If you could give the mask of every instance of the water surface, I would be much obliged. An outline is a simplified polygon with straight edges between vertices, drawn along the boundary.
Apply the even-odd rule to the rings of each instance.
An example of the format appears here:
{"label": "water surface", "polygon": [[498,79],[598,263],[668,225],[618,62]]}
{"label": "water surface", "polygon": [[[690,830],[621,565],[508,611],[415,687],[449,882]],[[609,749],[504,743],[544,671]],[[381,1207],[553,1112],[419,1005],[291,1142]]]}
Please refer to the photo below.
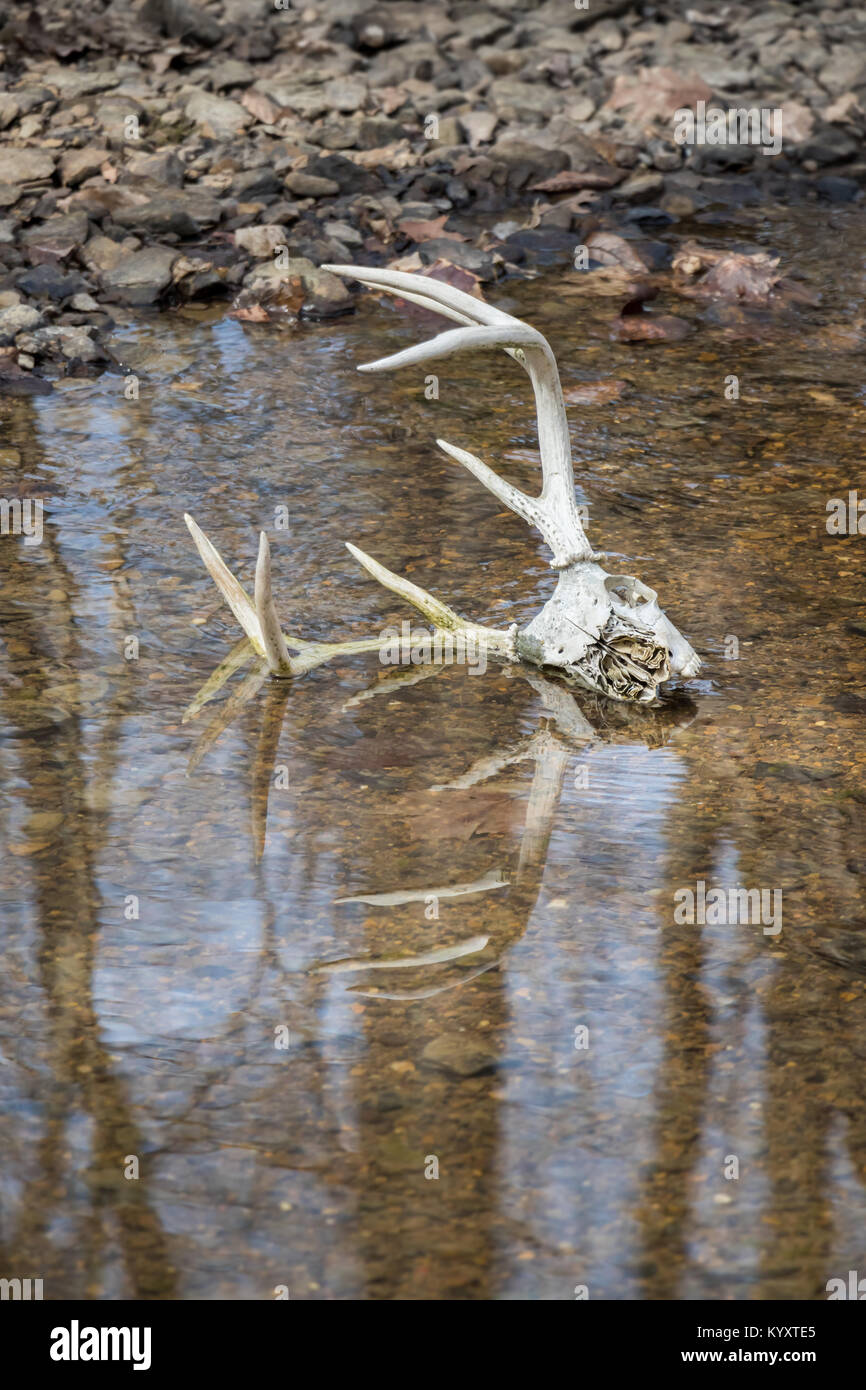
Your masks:
{"label": "water surface", "polygon": [[[351,319],[300,328],[245,325],[212,308],[120,324],[113,347],[141,384],[134,402],[119,375],[62,382],[51,397],[1,403],[3,495],[46,498],[43,544],[0,538],[0,810],[4,851],[0,1001],[0,1274],[43,1278],[46,1298],[291,1298],[570,1299],[584,1285],[592,1298],[823,1298],[827,1279],[866,1269],[866,973],[863,538],[827,534],[826,502],[865,485],[862,352],[866,305],[862,212],[772,216],[752,208],[690,231],[780,253],[822,297],[819,306],[751,312],[663,297],[657,306],[695,321],[683,343],[625,346],[608,338],[616,303],[568,272],[493,288],[488,296],[549,334],[567,388],[613,377],[626,383],[618,400],[571,407],[576,472],[593,542],[651,585],[706,661],[700,680],[670,691],[658,708],[630,712],[491,665],[483,676],[458,665],[394,685],[374,655],[340,659],[287,688],[271,683],[227,720],[243,671],[191,722],[182,713],[240,636],[191,546],[181,515],[189,509],[245,582],[251,578],[259,526],[271,529],[277,602],[287,630],[312,638],[371,635],[411,614],[356,568],[342,543],[349,539],[473,617],[501,626],[529,619],[554,585],[541,540],[432,445],[441,434],[533,489],[538,479],[529,383],[502,354],[438,363],[439,400],[426,400],[422,371],[363,378],[353,368],[437,328],[371,296]],[[677,924],[674,894],[699,882],[782,891],[783,927]],[[464,947],[453,959],[385,971],[361,965]],[[502,884],[431,902],[437,888],[492,880]],[[389,905],[336,900],[412,890],[416,898]],[[724,399],[728,374],[740,377],[740,400]],[[276,508],[288,508],[289,532],[273,530]]]}

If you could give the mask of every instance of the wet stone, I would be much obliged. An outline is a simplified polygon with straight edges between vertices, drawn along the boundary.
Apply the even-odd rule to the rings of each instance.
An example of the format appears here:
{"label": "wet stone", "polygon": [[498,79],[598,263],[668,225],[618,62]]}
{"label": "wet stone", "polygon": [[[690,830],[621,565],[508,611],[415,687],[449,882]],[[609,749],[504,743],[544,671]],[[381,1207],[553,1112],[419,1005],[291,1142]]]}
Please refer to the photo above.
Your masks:
{"label": "wet stone", "polygon": [[141,306],[153,304],[172,281],[171,270],[180,253],[169,248],[153,246],[120,258],[114,268],[106,271],[103,276],[103,284],[112,296],[128,304]]}
{"label": "wet stone", "polygon": [[422,1059],[429,1065],[454,1076],[467,1077],[478,1075],[495,1067],[499,1058],[495,1050],[482,1038],[463,1032],[457,1033],[445,1033],[432,1040],[423,1048]]}

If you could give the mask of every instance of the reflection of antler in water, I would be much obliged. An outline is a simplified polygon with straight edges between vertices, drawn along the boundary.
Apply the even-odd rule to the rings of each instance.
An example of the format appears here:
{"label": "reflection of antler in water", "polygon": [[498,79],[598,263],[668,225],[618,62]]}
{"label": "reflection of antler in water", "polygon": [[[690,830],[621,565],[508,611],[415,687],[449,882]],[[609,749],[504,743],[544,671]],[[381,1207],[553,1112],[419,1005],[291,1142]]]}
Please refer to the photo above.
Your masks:
{"label": "reflection of antler in water", "polygon": [[[505,899],[496,902],[496,932],[413,956],[356,958],[314,965],[314,973],[372,970],[438,969],[473,954],[478,956],[474,968],[430,986],[416,989],[401,989],[354,986],[351,991],[365,997],[408,1000],[425,998],[461,985],[500,964],[510,947],[525,934],[540,889],[551,835],[568,762],[575,749],[609,739],[623,727],[618,723],[600,730],[590,722],[569,689],[534,672],[521,672],[540,696],[550,716],[537,731],[510,748],[478,759],[465,773],[448,783],[434,785],[431,790],[439,793],[466,790],[492,778],[517,763],[531,760],[535,765],[524,824],[516,876]],[[363,894],[334,900],[388,906],[485,891],[503,886],[498,877],[491,883],[489,877],[444,889],[431,887]],[[663,707],[639,721],[645,738],[654,745],[663,741],[672,724],[681,724],[684,708]],[[599,709],[593,709],[598,723]]]}
{"label": "reflection of antler in water", "polygon": [[[542,730],[510,750],[485,756],[454,782],[434,786],[431,790],[465,789],[494,776],[512,764],[526,760],[549,762],[559,739],[572,747],[624,738],[631,743],[636,737],[652,748],[664,744],[672,726],[691,718],[692,703],[685,697],[676,702],[651,705],[629,705],[600,698],[561,679],[550,679],[531,668],[519,666],[512,671],[531,685],[551,715],[556,735]],[[187,775],[191,775],[211,748],[265,684],[269,673],[266,661],[256,656],[252,642],[244,637],[204,683],[183,714],[184,723],[196,718],[232,677],[252,660],[253,666],[230,697],[219,706],[203,730],[190,757]],[[268,684],[268,699],[253,766],[252,831],[256,860],[261,859],[265,849],[269,791],[274,760],[291,684],[274,680]],[[388,671],[379,681],[345,701],[344,712],[383,694],[390,694],[440,674],[445,665],[437,662]],[[337,653],[351,655],[370,648],[368,639],[340,644],[304,643],[311,668]],[[534,808],[541,803],[542,793],[533,783],[526,832],[540,819]],[[449,896],[442,890],[427,889],[420,896]]]}

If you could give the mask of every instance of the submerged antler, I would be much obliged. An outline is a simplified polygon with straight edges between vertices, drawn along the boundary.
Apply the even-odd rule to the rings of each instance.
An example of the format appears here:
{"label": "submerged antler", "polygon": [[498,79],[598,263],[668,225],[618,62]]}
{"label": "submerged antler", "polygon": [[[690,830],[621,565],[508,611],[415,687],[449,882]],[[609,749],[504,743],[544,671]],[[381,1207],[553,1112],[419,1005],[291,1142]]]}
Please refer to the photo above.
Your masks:
{"label": "submerged antler", "polygon": [[[598,562],[583,529],[575,497],[569,431],[556,362],[547,340],[538,331],[481,300],[427,276],[344,266],[327,266],[329,270],[442,315],[460,325],[434,338],[358,369],[368,373],[389,370],[476,349],[501,348],[528,372],[535,396],[542,475],[541,492],[534,498],[506,481],[474,455],[440,440],[438,446],[480,480],[496,497],[542,533],[559,576],[554,594],[523,631],[487,628],[468,621],[416,585],[396,575],[352,545],[347,548],[372,577],[419,609],[438,631],[465,635],[483,643],[489,655],[558,669],[590,689],[626,701],[650,701],[670,674],[694,677],[702,664],[694,651],[661,610],[654,592],[632,575],[608,575]],[[343,643],[310,643],[284,638],[272,599],[268,539],[261,534],[254,604],[190,517],[185,518],[205,564],[255,650],[275,675],[297,676],[335,655],[376,649],[377,638]]]}

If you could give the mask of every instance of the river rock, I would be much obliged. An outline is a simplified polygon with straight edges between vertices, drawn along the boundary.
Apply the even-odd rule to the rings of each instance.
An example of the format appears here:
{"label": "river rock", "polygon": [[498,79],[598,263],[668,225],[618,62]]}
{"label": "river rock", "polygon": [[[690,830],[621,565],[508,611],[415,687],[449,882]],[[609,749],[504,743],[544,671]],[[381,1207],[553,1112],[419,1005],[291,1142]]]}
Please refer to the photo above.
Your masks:
{"label": "river rock", "polygon": [[60,356],[70,361],[78,361],[86,363],[104,362],[106,355],[103,348],[92,338],[88,329],[83,326],[59,325],[39,329],[32,335],[39,355]]}
{"label": "river rock", "polygon": [[153,153],[133,154],[128,160],[124,175],[125,179],[134,183],[144,181],[154,184],[179,188],[183,186],[185,174],[184,166],[174,151],[170,149],[163,149]]}
{"label": "river rock", "polygon": [[282,266],[267,262],[253,269],[244,282],[248,298],[264,302],[280,302],[293,280],[300,281],[304,296],[302,312],[305,318],[329,318],[351,311],[353,302],[350,291],[340,278],[314,265],[312,261],[303,257],[292,257]]}
{"label": "river rock", "polygon": [[236,244],[247,250],[255,259],[264,259],[272,257],[276,247],[285,244],[287,235],[285,227],[277,225],[262,225],[238,229],[234,234]]}
{"label": "river rock", "polygon": [[205,137],[218,140],[230,140],[241,133],[253,120],[251,113],[244,107],[238,103],[207,92],[196,92],[189,98],[184,112],[188,118],[194,121]]}
{"label": "river rock", "polygon": [[521,139],[501,138],[490,149],[491,160],[505,167],[509,189],[518,190],[555,174],[569,166],[569,158],[562,150],[545,148]]}
{"label": "river rock", "polygon": [[211,16],[184,0],[148,0],[140,14],[142,21],[169,36],[194,42],[210,47],[219,44],[224,34],[221,25]]}
{"label": "river rock", "polygon": [[317,198],[335,196],[340,192],[340,185],[333,180],[308,173],[306,170],[296,170],[287,175],[285,182],[286,188],[299,197],[306,197]]}
{"label": "river rock", "polygon": [[55,157],[48,151],[39,149],[4,147],[0,149],[0,184],[19,185],[34,182],[45,182],[52,178],[55,167]]}
{"label": "river rock", "polygon": [[115,267],[104,274],[102,283],[111,296],[120,301],[131,305],[142,306],[153,304],[172,281],[172,268],[179,255],[175,249],[159,246],[151,246],[121,259]]}
{"label": "river rock", "polygon": [[29,331],[37,327],[42,322],[42,314],[33,306],[21,303],[0,309],[0,343],[5,344],[12,342],[18,333]]}
{"label": "river rock", "polygon": [[126,227],[144,235],[159,236],[171,234],[181,237],[197,237],[205,229],[219,222],[223,210],[218,200],[204,191],[183,189],[160,193],[144,202],[116,210],[112,218],[119,226]]}
{"label": "river rock", "polygon": [[488,1042],[477,1034],[458,1032],[449,1032],[439,1035],[426,1045],[421,1055],[423,1063],[454,1076],[466,1078],[494,1069],[498,1062],[498,1055]]}
{"label": "river rock", "polygon": [[84,180],[98,174],[103,166],[110,158],[109,152],[106,148],[95,146],[87,146],[83,148],[67,150],[61,157],[60,166],[62,181],[67,188],[77,187]]}
{"label": "river rock", "polygon": [[48,262],[32,267],[17,275],[16,282],[17,287],[26,294],[34,298],[45,298],[59,302],[86,290],[87,286],[83,276],[74,272],[66,272],[55,263]]}
{"label": "river rock", "polygon": [[66,259],[75,249],[87,240],[89,227],[88,216],[83,212],[73,212],[65,215],[50,218],[43,222],[26,228],[21,236],[21,240],[29,249],[32,257],[44,259],[50,257],[60,260]]}

